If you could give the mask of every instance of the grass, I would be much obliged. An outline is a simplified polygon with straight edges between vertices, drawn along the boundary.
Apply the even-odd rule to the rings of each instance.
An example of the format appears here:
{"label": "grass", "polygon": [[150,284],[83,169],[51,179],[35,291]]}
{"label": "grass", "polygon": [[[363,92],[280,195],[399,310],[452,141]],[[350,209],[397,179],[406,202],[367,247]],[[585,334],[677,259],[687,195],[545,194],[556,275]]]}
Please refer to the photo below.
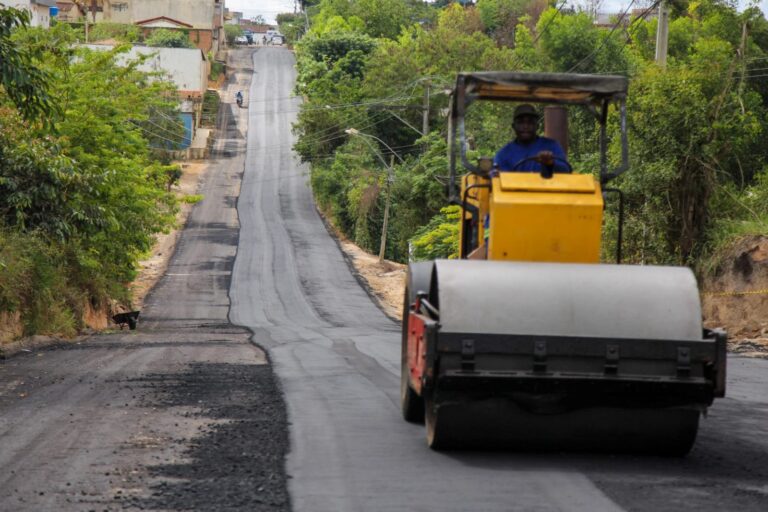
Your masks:
{"label": "grass", "polygon": [[182,196],[181,201],[187,204],[195,204],[203,200],[204,199],[204,195],[198,194],[195,194],[191,195]]}

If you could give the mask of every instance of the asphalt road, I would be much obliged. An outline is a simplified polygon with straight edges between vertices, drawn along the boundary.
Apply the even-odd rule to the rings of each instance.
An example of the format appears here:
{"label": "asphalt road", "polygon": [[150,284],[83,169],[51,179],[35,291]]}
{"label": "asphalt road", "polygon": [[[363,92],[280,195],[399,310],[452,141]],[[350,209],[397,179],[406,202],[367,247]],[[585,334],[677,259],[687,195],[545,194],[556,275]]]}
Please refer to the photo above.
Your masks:
{"label": "asphalt road", "polygon": [[308,186],[308,169],[298,163],[291,152],[291,125],[300,101],[289,96],[295,79],[293,53],[279,48],[265,48],[254,53],[254,74],[249,96],[248,148],[238,210],[241,225],[240,242],[230,291],[232,322],[252,329],[255,343],[267,348],[284,389],[290,423],[291,450],[286,463],[293,509],[308,512],[334,511],[561,511],[768,510],[768,360],[730,359],[729,398],[719,401],[703,424],[696,447],[687,459],[619,456],[561,455],[523,455],[511,453],[435,453],[426,448],[423,429],[400,420],[398,401],[399,377],[399,328],[371,302],[352,275],[335,241],[329,236],[314,206]]}

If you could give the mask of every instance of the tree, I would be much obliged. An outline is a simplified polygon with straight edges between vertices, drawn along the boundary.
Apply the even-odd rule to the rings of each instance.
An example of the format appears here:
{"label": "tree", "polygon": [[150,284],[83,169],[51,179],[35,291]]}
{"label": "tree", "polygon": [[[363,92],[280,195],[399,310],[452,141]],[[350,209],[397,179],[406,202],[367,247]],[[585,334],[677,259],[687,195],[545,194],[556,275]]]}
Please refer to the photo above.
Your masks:
{"label": "tree", "polygon": [[53,108],[48,92],[49,75],[34,64],[34,60],[39,57],[39,52],[33,48],[20,48],[13,42],[12,35],[15,30],[27,28],[29,21],[29,15],[27,11],[10,8],[0,7],[0,84],[10,100],[19,110],[26,119],[39,119],[51,113]]}
{"label": "tree", "polygon": [[164,128],[159,118],[168,119],[175,114],[177,99],[174,85],[137,70],[139,61],[118,62],[118,57],[128,50],[128,45],[109,51],[93,51],[80,47],[74,56],[66,50],[77,36],[69,27],[57,26],[51,30],[29,29],[17,35],[13,41],[19,49],[43,48],[41,60],[51,78],[51,96],[66,103],[55,115],[56,131],[34,131],[19,124],[6,114],[0,139],[5,146],[6,159],[1,159],[0,202],[2,219],[6,225],[27,231],[36,231],[67,245],[81,264],[88,266],[95,279],[115,283],[131,280],[138,257],[151,247],[153,234],[167,228],[173,217],[174,199],[165,192],[160,163],[153,160],[149,138],[179,142],[178,133]]}
{"label": "tree", "polygon": [[153,31],[151,35],[145,40],[146,45],[149,46],[175,48],[195,48],[194,44],[190,41],[189,37],[185,32],[171,29],[159,29]]}
{"label": "tree", "polygon": [[236,38],[242,36],[244,33],[243,29],[238,25],[226,24],[224,27],[226,39],[227,39],[227,43],[231,46],[235,44]]}

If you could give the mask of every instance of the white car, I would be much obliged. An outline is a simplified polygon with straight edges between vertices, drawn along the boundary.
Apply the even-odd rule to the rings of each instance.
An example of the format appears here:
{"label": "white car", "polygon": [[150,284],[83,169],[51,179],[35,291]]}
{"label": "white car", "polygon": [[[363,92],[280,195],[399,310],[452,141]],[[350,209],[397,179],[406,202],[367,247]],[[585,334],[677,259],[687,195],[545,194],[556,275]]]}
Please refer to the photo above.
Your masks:
{"label": "white car", "polygon": [[272,36],[271,40],[271,44],[274,45],[280,45],[284,44],[284,36],[279,34],[277,34]]}
{"label": "white car", "polygon": [[242,35],[244,36],[237,36],[235,39],[235,43],[238,44],[243,44],[247,45],[248,44],[248,40],[246,36]]}

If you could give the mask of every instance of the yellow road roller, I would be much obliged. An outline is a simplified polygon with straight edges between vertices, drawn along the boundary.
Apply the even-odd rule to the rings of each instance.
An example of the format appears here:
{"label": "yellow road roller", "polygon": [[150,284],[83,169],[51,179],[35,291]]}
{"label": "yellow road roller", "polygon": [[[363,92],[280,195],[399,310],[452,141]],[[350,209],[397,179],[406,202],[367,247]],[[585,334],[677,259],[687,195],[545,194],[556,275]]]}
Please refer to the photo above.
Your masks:
{"label": "yellow road roller", "polygon": [[[628,85],[626,77],[546,73],[484,72],[459,74],[451,96],[449,122],[450,202],[460,205],[460,259],[411,263],[407,275],[402,332],[401,408],[405,421],[426,423],[426,441],[432,449],[504,448],[526,451],[598,451],[685,455],[694,444],[700,417],[716,398],[725,395],[726,333],[703,328],[697,281],[689,268],[621,264],[621,212],[616,262],[600,262],[605,200],[617,200],[622,211],[621,191],[606,185],[628,169],[626,106]],[[593,174],[498,171],[490,158],[469,161],[465,117],[472,103],[483,100],[551,105],[555,108],[579,106],[592,113],[599,127],[600,169]],[[617,169],[608,168],[606,127],[609,109],[616,109],[620,127],[621,161]]]}

